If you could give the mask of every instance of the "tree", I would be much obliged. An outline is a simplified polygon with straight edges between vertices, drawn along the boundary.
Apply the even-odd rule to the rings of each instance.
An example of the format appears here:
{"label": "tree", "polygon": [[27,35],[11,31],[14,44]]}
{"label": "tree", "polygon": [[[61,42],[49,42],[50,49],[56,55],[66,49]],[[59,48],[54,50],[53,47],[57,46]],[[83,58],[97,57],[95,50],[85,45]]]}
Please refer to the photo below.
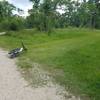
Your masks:
{"label": "tree", "polygon": [[[30,13],[30,17],[29,15],[28,19],[32,20],[32,24],[34,24],[33,27],[35,27],[40,30],[43,31],[49,32],[49,31],[53,29],[51,28],[56,28],[60,27],[63,28],[68,26],[83,27],[100,28],[100,4],[99,0],[82,0],[82,2],[70,0],[31,0],[29,1],[33,2],[33,9],[31,9]],[[62,14],[58,11],[63,11],[63,14]]]}
{"label": "tree", "polygon": [[[52,21],[54,17],[55,9],[54,10],[55,7],[54,2],[51,0],[43,0],[41,3],[40,0],[29,0],[33,2],[33,8],[30,13],[31,13],[30,16],[32,16],[33,16],[34,20],[33,18],[36,27],[40,30],[48,32],[50,32],[53,25],[52,23],[54,22]],[[33,17],[29,17],[31,18]]]}
{"label": "tree", "polygon": [[15,6],[11,4],[7,1],[3,0],[5,1],[0,1],[0,21],[1,21],[6,18],[9,17],[11,17],[13,14],[13,10],[16,10],[16,7]]}
{"label": "tree", "polygon": [[33,2],[33,8],[38,9],[40,2],[40,0],[31,0],[29,1]]}

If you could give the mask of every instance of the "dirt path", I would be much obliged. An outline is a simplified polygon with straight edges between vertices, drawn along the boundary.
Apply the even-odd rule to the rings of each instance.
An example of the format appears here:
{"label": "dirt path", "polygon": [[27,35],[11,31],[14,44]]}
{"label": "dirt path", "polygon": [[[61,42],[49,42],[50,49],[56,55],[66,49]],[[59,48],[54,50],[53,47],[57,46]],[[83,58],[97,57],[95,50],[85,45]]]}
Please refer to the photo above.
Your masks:
{"label": "dirt path", "polygon": [[[4,51],[0,49],[0,100],[64,100],[64,99],[63,95],[57,95],[57,88],[53,86],[51,87],[46,87],[48,86],[43,87],[33,88],[29,86],[28,85],[28,84],[21,75],[17,69],[17,67],[14,60],[9,59],[6,55],[7,55],[7,52]],[[69,98],[65,100],[80,100],[80,99],[73,96],[69,97],[67,97]]]}

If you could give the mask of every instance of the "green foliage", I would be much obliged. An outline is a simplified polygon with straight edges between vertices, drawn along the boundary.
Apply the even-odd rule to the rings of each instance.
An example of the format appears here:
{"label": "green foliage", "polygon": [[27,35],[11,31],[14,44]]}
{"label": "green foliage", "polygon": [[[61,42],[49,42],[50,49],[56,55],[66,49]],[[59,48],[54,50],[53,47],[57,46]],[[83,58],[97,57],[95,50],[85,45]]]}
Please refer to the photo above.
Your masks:
{"label": "green foliage", "polygon": [[[82,2],[69,0],[41,0],[43,1],[37,0],[29,0],[33,2],[33,9],[31,10],[30,17],[27,18],[32,21],[28,21],[33,23],[32,25],[38,29],[39,30],[48,32],[52,30],[52,28],[62,28],[70,26],[81,27],[99,28],[100,28],[100,17],[99,19],[100,13],[100,2],[97,0],[90,0],[86,1],[88,0],[83,0]],[[61,14],[59,13],[63,11],[63,14]],[[34,19],[31,19],[33,15]],[[59,10],[60,12],[58,12]]]}
{"label": "green foliage", "polygon": [[11,17],[12,15],[12,11],[16,10],[16,7],[8,2],[9,1],[2,0],[4,1],[0,1],[0,22],[4,19],[8,17]]}
{"label": "green foliage", "polygon": [[10,24],[8,20],[5,20],[0,23],[0,28],[3,30],[9,30],[9,26]]}
{"label": "green foliage", "polygon": [[[29,14],[30,14],[25,20],[21,21],[20,19],[17,18],[13,20],[12,19],[13,16],[14,18],[13,11],[16,10],[19,12],[24,11],[19,8],[16,8],[15,6],[4,0],[5,1],[0,1],[0,21],[2,25],[3,23],[3,28],[7,29],[10,30],[19,30],[19,23],[22,29],[23,23],[26,28],[36,28],[41,31],[44,31],[49,33],[55,28],[64,28],[69,26],[82,27],[98,28],[99,30],[100,26],[100,4],[99,0],[83,0],[82,2],[69,0],[35,0],[29,0],[33,3],[33,7],[30,11],[29,9]],[[7,20],[11,19],[11,22],[7,21]],[[63,11],[63,14],[60,13]],[[6,25],[6,28],[5,27]]]}
{"label": "green foliage", "polygon": [[18,17],[19,18],[15,17],[12,17],[12,19],[9,18],[4,20],[0,23],[0,28],[3,30],[7,30],[10,31],[8,30],[16,31],[24,28],[24,20],[23,19]]}
{"label": "green foliage", "polygon": [[45,31],[49,33],[52,29],[54,27],[53,23],[54,25],[55,20],[55,16],[56,16],[55,12],[56,8],[56,5],[54,5],[54,1],[50,0],[43,0],[41,4],[39,0],[37,3],[37,0],[30,0],[33,1],[33,9],[31,10],[31,14],[29,18],[28,16],[28,20],[34,19],[33,20],[34,24],[33,26],[37,28],[37,29],[41,31]]}
{"label": "green foliage", "polygon": [[13,11],[18,10],[18,12],[23,10],[20,10],[22,9],[16,8],[12,3],[11,5],[8,1],[4,0],[2,1],[0,1],[0,30],[9,30],[16,31],[23,28],[23,27],[25,23],[24,19],[18,16],[14,15],[13,16]]}

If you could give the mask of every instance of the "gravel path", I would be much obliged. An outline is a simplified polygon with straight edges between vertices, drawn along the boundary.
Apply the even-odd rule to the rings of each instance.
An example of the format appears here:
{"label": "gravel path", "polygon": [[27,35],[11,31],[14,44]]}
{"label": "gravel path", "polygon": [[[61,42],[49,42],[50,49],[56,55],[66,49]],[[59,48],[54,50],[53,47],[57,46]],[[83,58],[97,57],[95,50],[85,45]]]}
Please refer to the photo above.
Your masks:
{"label": "gravel path", "polygon": [[[17,67],[14,60],[10,59],[6,56],[7,54],[7,52],[0,49],[0,100],[64,100],[62,95],[57,95],[57,91],[55,87],[51,86],[53,87],[47,87],[47,86],[45,87],[33,88],[28,85],[28,84],[21,75],[17,69]],[[67,99],[67,100],[81,100],[77,98],[77,99],[75,97],[72,97]]]}

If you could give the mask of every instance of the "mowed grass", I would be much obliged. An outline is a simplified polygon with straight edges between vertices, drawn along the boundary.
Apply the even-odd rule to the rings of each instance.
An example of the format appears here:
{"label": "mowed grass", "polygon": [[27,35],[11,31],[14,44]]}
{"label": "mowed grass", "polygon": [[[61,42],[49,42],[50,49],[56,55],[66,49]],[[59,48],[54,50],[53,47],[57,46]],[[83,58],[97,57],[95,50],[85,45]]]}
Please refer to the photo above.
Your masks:
{"label": "mowed grass", "polygon": [[15,48],[21,46],[21,42],[22,40],[27,47],[29,51],[23,54],[19,57],[19,62],[23,69],[24,66],[25,67],[27,68],[32,66],[26,64],[27,59],[28,59],[32,62],[35,62],[41,64],[42,67],[46,70],[50,72],[52,77],[54,77],[57,82],[62,85],[67,89],[77,95],[77,94],[87,98],[83,99],[85,100],[88,98],[91,100],[100,100],[100,30],[82,29],[72,28],[70,28],[66,29],[59,29],[52,32],[50,36],[49,36],[45,33],[39,32],[33,29],[34,30],[24,30],[17,32],[9,32],[8,35],[2,36],[0,36],[0,46],[9,50],[12,48]]}

